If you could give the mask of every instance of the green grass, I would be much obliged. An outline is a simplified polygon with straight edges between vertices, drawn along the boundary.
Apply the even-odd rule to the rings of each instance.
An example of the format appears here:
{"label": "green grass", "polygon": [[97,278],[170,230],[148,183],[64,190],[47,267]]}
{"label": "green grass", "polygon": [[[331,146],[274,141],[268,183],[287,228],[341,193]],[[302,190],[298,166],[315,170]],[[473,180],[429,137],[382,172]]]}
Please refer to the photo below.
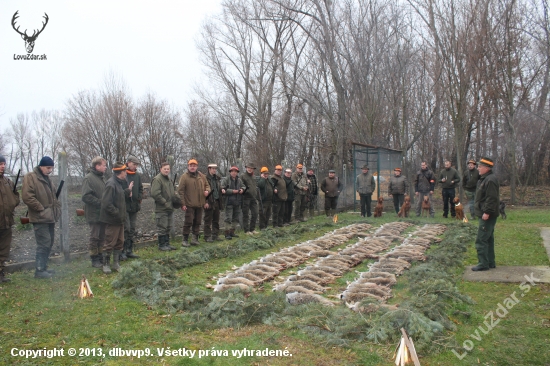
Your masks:
{"label": "green grass", "polygon": [[[182,325],[179,313],[169,313],[163,309],[149,306],[131,297],[116,297],[111,284],[116,275],[107,276],[92,268],[87,260],[54,266],[58,273],[52,280],[35,280],[31,271],[12,274],[12,283],[2,284],[0,291],[0,311],[3,315],[0,324],[0,364],[33,364],[71,365],[79,363],[90,365],[102,362],[108,365],[133,364],[202,365],[248,365],[255,364],[290,365],[390,365],[395,345],[350,342],[348,347],[331,346],[289,326],[254,325],[236,329],[227,328],[203,331],[193,329],[192,325]],[[529,291],[496,327],[479,341],[473,340],[474,349],[461,361],[450,350],[434,355],[420,354],[422,365],[548,365],[550,361],[550,343],[548,339],[550,323],[550,285],[537,285]],[[497,265],[549,265],[540,237],[539,227],[548,225],[547,209],[508,209],[508,220],[497,221],[496,240]],[[498,305],[514,292],[521,294],[518,284],[459,282],[460,290],[474,299],[476,304],[464,309],[466,314],[450,314],[457,327],[456,331],[445,333],[460,345],[484,322],[487,312],[496,310]],[[177,274],[185,285],[203,287],[213,276],[283,247],[316,237],[332,228],[321,226],[327,219],[320,217],[301,225],[320,225],[316,231],[304,233],[291,241],[280,241],[275,248],[252,252],[236,258],[223,258],[180,270]],[[69,348],[101,348],[105,354],[112,348],[133,349],[150,349],[153,356],[139,359],[130,357],[72,357],[28,359],[10,356],[13,347],[20,349],[64,348],[66,353]],[[232,350],[244,348],[258,350],[289,350],[293,357],[206,357],[201,359],[169,356],[157,357],[157,348],[168,348],[174,350],[180,348],[195,350]],[[93,299],[79,299],[75,296],[82,273],[88,278],[95,295]],[[395,297],[390,303],[399,303],[406,295],[408,283],[405,274],[394,288]],[[138,254],[144,258],[175,257],[177,252],[161,253],[154,247],[140,249]],[[357,214],[341,214],[340,227],[361,220]],[[366,220],[376,225],[396,220],[395,215],[386,215],[380,220]],[[465,264],[475,264],[475,251],[470,243]],[[451,219],[411,220],[418,224],[432,222],[449,223]],[[349,274],[333,286],[345,286],[345,282],[354,276]]]}

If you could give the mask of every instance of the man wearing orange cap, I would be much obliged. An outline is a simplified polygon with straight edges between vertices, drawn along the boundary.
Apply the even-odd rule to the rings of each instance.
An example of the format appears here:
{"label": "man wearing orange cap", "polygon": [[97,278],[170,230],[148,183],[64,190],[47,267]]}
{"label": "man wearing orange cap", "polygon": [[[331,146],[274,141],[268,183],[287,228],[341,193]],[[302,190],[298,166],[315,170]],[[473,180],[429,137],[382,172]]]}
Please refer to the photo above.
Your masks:
{"label": "man wearing orange cap", "polygon": [[271,215],[272,211],[273,191],[273,182],[269,178],[269,171],[267,167],[261,167],[261,174],[257,181],[257,185],[260,192],[261,201],[260,210],[260,230],[267,228],[269,219]]}
{"label": "man wearing orange cap", "polygon": [[242,196],[245,187],[241,180],[238,176],[239,170],[237,166],[232,166],[229,171],[229,176],[224,177],[221,182],[222,190],[222,194],[226,196],[224,204],[225,208],[225,238],[230,240],[234,237],[238,237],[235,233],[235,229],[239,222],[239,218],[242,208]]}
{"label": "man wearing orange cap", "polygon": [[409,188],[409,183],[406,177],[401,174],[401,168],[394,168],[394,176],[391,177],[388,188],[389,193],[393,198],[394,208],[397,214],[404,202],[404,195],[408,194]]}
{"label": "man wearing orange cap", "polygon": [[472,220],[476,218],[474,209],[475,195],[478,179],[479,181],[479,173],[476,167],[476,160],[470,159],[467,165],[467,170],[463,173],[462,184],[465,194],[468,199],[469,208]]}
{"label": "man wearing orange cap", "polygon": [[[206,204],[206,198],[211,190],[210,186],[204,174],[198,171],[198,164],[197,160],[193,158],[188,161],[188,170],[181,176],[178,188],[178,192],[182,202],[182,209],[185,213],[183,232],[183,239],[182,246],[187,247],[190,245],[199,245],[198,237],[204,208]],[[192,239],[189,243],[189,235],[192,229]]]}
{"label": "man wearing orange cap", "polygon": [[294,183],[295,201],[295,220],[303,222],[307,221],[304,217],[304,212],[306,208],[307,204],[307,196],[309,188],[308,184],[308,180],[303,171],[303,165],[299,163],[296,167],[296,171],[293,173],[291,178]]}
{"label": "man wearing orange cap", "polygon": [[272,223],[274,228],[279,227],[283,227],[284,213],[284,209],[287,198],[286,182],[284,180],[282,176],[282,171],[283,169],[281,165],[277,165],[275,168],[274,173],[270,178],[273,184],[274,189],[273,192],[274,193],[273,200],[273,212]]}

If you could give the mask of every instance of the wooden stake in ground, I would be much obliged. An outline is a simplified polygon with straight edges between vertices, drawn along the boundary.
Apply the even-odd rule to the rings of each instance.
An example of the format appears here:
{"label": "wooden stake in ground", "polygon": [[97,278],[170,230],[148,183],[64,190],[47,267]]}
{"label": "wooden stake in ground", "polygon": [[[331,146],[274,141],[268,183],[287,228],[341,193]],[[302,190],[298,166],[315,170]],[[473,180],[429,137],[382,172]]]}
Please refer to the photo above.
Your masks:
{"label": "wooden stake in ground", "polygon": [[412,360],[415,366],[420,366],[420,364],[412,340],[407,335],[404,329],[401,327],[402,337],[396,353],[394,356],[395,358],[395,365],[399,366],[403,366],[407,364]]}
{"label": "wooden stake in ground", "polygon": [[80,284],[77,295],[80,298],[87,298],[92,297],[94,296],[89,284],[87,280],[83,274],[81,279]]}

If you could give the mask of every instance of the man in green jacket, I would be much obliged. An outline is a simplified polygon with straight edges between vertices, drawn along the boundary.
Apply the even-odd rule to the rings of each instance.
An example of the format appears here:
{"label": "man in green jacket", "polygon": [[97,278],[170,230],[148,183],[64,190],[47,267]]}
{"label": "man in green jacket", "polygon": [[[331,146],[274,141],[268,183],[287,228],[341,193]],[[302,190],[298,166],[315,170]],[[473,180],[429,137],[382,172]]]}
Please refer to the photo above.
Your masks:
{"label": "man in green jacket", "polygon": [[388,188],[389,193],[393,198],[395,213],[399,213],[400,209],[404,202],[404,198],[407,193],[408,195],[409,187],[409,183],[407,179],[404,175],[401,175],[401,168],[394,168],[394,176],[391,177]]}
{"label": "man in green jacket", "polygon": [[36,263],[35,278],[50,278],[55,271],[47,270],[47,265],[52,246],[53,246],[55,234],[55,222],[57,222],[61,214],[61,207],[56,195],[57,188],[48,176],[53,172],[54,164],[52,157],[44,156],[37,167],[31,172],[25,175],[22,187],[22,196],[23,202],[28,206],[28,215],[30,223],[32,223],[37,244],[36,255]]}
{"label": "man in green jacket", "polygon": [[257,185],[260,192],[261,203],[260,208],[260,230],[266,229],[268,225],[268,222],[272,212],[273,190],[274,189],[272,181],[269,178],[269,171],[267,167],[261,167],[261,174],[257,181]]}
{"label": "man in green jacket", "polygon": [[340,181],[336,174],[335,170],[329,170],[328,177],[324,178],[321,184],[321,190],[325,195],[325,203],[324,207],[326,216],[331,218],[336,213],[337,207],[337,203],[339,195],[343,189],[343,185]]}
{"label": "man in green jacket", "polygon": [[439,177],[439,181],[442,185],[443,211],[443,217],[446,218],[448,217],[449,207],[450,204],[450,211],[453,218],[456,216],[454,199],[455,197],[455,186],[461,181],[460,177],[458,173],[455,169],[451,167],[451,163],[448,159],[444,163],[445,168],[440,172]]}
{"label": "man in green jacket", "polygon": [[288,196],[286,187],[286,183],[282,176],[282,171],[283,169],[281,165],[277,165],[275,168],[274,173],[270,178],[273,184],[274,188],[272,222],[273,228],[279,227],[283,227],[284,213],[285,203]]}
{"label": "man in green jacket", "polygon": [[19,192],[15,189],[13,181],[4,176],[6,164],[6,160],[4,156],[0,155],[0,284],[4,282],[8,282],[11,280],[5,277],[4,268],[4,262],[8,259],[12,240],[12,227],[14,224],[14,210],[20,201]]}
{"label": "man in green jacket", "polygon": [[474,206],[475,198],[475,194],[479,177],[479,173],[476,167],[476,163],[474,159],[469,159],[467,166],[467,170],[464,172],[462,180],[462,185],[466,196],[468,200],[469,208],[471,216],[471,219],[476,219]]}
{"label": "man in green jacket", "polygon": [[104,174],[106,170],[107,166],[106,160],[98,156],[92,160],[92,165],[84,179],[82,187],[82,200],[86,206],[84,208],[86,220],[90,228],[89,247],[89,251],[92,264],[92,267],[98,268],[102,268],[102,253],[103,243],[105,239],[105,228],[104,224],[100,222],[101,200],[105,187],[105,179]]}
{"label": "man in green jacket", "polygon": [[205,205],[204,220],[204,234],[206,242],[223,241],[219,236],[220,227],[219,225],[221,210],[223,210],[221,178],[217,174],[217,164],[208,164],[208,171],[206,178],[211,188],[211,192],[207,198],[207,201]]}
{"label": "man in green jacket", "polygon": [[238,166],[232,166],[229,171],[229,175],[223,178],[221,182],[222,190],[222,194],[226,196],[224,203],[225,211],[225,238],[230,240],[239,236],[235,234],[235,229],[239,222],[239,218],[242,208],[242,196],[245,187],[238,175],[239,171]]}
{"label": "man in green jacket", "polygon": [[[211,190],[205,175],[198,170],[198,161],[193,158],[188,161],[188,169],[181,177],[179,181],[178,190],[179,196],[182,202],[182,209],[185,213],[183,229],[183,239],[182,246],[187,247],[190,245],[200,245],[198,240],[199,232],[207,197]],[[192,239],[189,243],[189,235],[192,230]]]}
{"label": "man in green jacket", "polygon": [[375,180],[373,176],[369,171],[369,167],[365,164],[361,169],[363,172],[356,177],[356,190],[359,194],[360,198],[361,214],[362,217],[370,217],[372,214],[371,210],[372,194],[376,188],[376,184]]}
{"label": "man in green jacket", "polygon": [[254,174],[256,168],[254,164],[250,163],[245,166],[246,170],[240,177],[245,187],[243,195],[242,213],[243,217],[243,229],[246,234],[258,234],[255,230],[258,213],[258,201],[257,203],[258,193],[256,181]]}
{"label": "man in green jacket", "polygon": [[170,245],[170,233],[173,226],[174,204],[179,208],[182,205],[174,190],[174,186],[169,177],[170,173],[170,164],[164,161],[161,165],[160,173],[153,178],[151,185],[151,196],[155,202],[155,214],[158,237],[158,250],[165,251],[176,250],[176,248]]}
{"label": "man in green jacket", "polygon": [[[101,203],[100,221],[105,224],[105,239],[103,249],[103,273],[110,274],[112,270],[120,271],[119,259],[124,243],[124,228],[127,214],[126,205],[126,197],[131,197],[133,193],[132,190],[135,182],[130,182],[127,189],[122,185],[126,182],[127,170],[127,166],[120,162],[116,162],[113,168],[113,175],[107,182],[102,196]],[[112,253],[113,255],[113,266],[111,269],[110,259]]]}
{"label": "man in green jacket", "polygon": [[285,169],[284,173],[283,178],[286,184],[287,198],[284,205],[284,209],[283,226],[287,226],[290,225],[292,219],[293,203],[295,199],[295,185],[292,179],[292,169]]}
{"label": "man in green jacket", "polygon": [[128,258],[140,258],[133,253],[134,243],[134,238],[136,230],[137,215],[141,208],[141,204],[143,193],[143,185],[141,179],[141,175],[137,172],[137,168],[140,164],[140,160],[134,156],[130,155],[127,160],[126,167],[127,165],[127,175],[126,180],[128,185],[133,182],[132,195],[131,197],[127,197],[126,202],[126,208],[127,212],[126,221],[124,227],[124,247],[121,256],[121,260],[125,260]]}
{"label": "man in green jacket", "polygon": [[477,188],[475,198],[475,214],[479,219],[478,231],[475,244],[478,258],[478,264],[471,269],[474,271],[484,271],[496,267],[494,248],[494,231],[499,211],[500,200],[499,197],[499,184],[498,180],[492,171],[494,164],[493,160],[484,156],[478,163],[478,169],[480,176],[477,184]]}
{"label": "man in green jacket", "polygon": [[304,213],[307,206],[307,197],[309,189],[308,180],[306,174],[303,173],[303,165],[299,163],[296,167],[296,171],[292,175],[292,180],[294,184],[295,200],[295,220],[299,222],[303,222],[307,221],[304,217]]}

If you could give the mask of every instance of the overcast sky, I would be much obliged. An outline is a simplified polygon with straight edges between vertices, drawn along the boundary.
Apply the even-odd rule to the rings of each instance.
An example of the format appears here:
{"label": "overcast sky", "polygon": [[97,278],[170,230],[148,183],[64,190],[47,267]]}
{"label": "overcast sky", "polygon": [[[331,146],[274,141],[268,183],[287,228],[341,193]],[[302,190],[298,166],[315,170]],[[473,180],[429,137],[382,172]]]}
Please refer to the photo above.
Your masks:
{"label": "overcast sky", "polygon": [[[207,15],[219,13],[221,9],[221,0],[206,0],[196,1],[184,0],[128,1],[104,0],[82,1],[22,1],[0,0],[0,132],[5,132],[9,125],[9,118],[15,118],[16,113],[44,109],[63,109],[65,101],[81,89],[98,89],[106,74],[112,70],[123,77],[135,98],[139,98],[149,90],[155,92],[159,98],[166,99],[178,107],[183,107],[192,96],[192,85],[201,78],[201,67],[195,43],[201,24]],[[15,11],[19,11],[16,24],[21,32],[28,28],[27,34],[32,35],[34,29],[40,29],[46,12],[49,18],[48,24],[36,40],[33,55],[47,55],[47,60],[14,60],[14,55],[26,55],[25,43],[12,27],[11,21]]]}

